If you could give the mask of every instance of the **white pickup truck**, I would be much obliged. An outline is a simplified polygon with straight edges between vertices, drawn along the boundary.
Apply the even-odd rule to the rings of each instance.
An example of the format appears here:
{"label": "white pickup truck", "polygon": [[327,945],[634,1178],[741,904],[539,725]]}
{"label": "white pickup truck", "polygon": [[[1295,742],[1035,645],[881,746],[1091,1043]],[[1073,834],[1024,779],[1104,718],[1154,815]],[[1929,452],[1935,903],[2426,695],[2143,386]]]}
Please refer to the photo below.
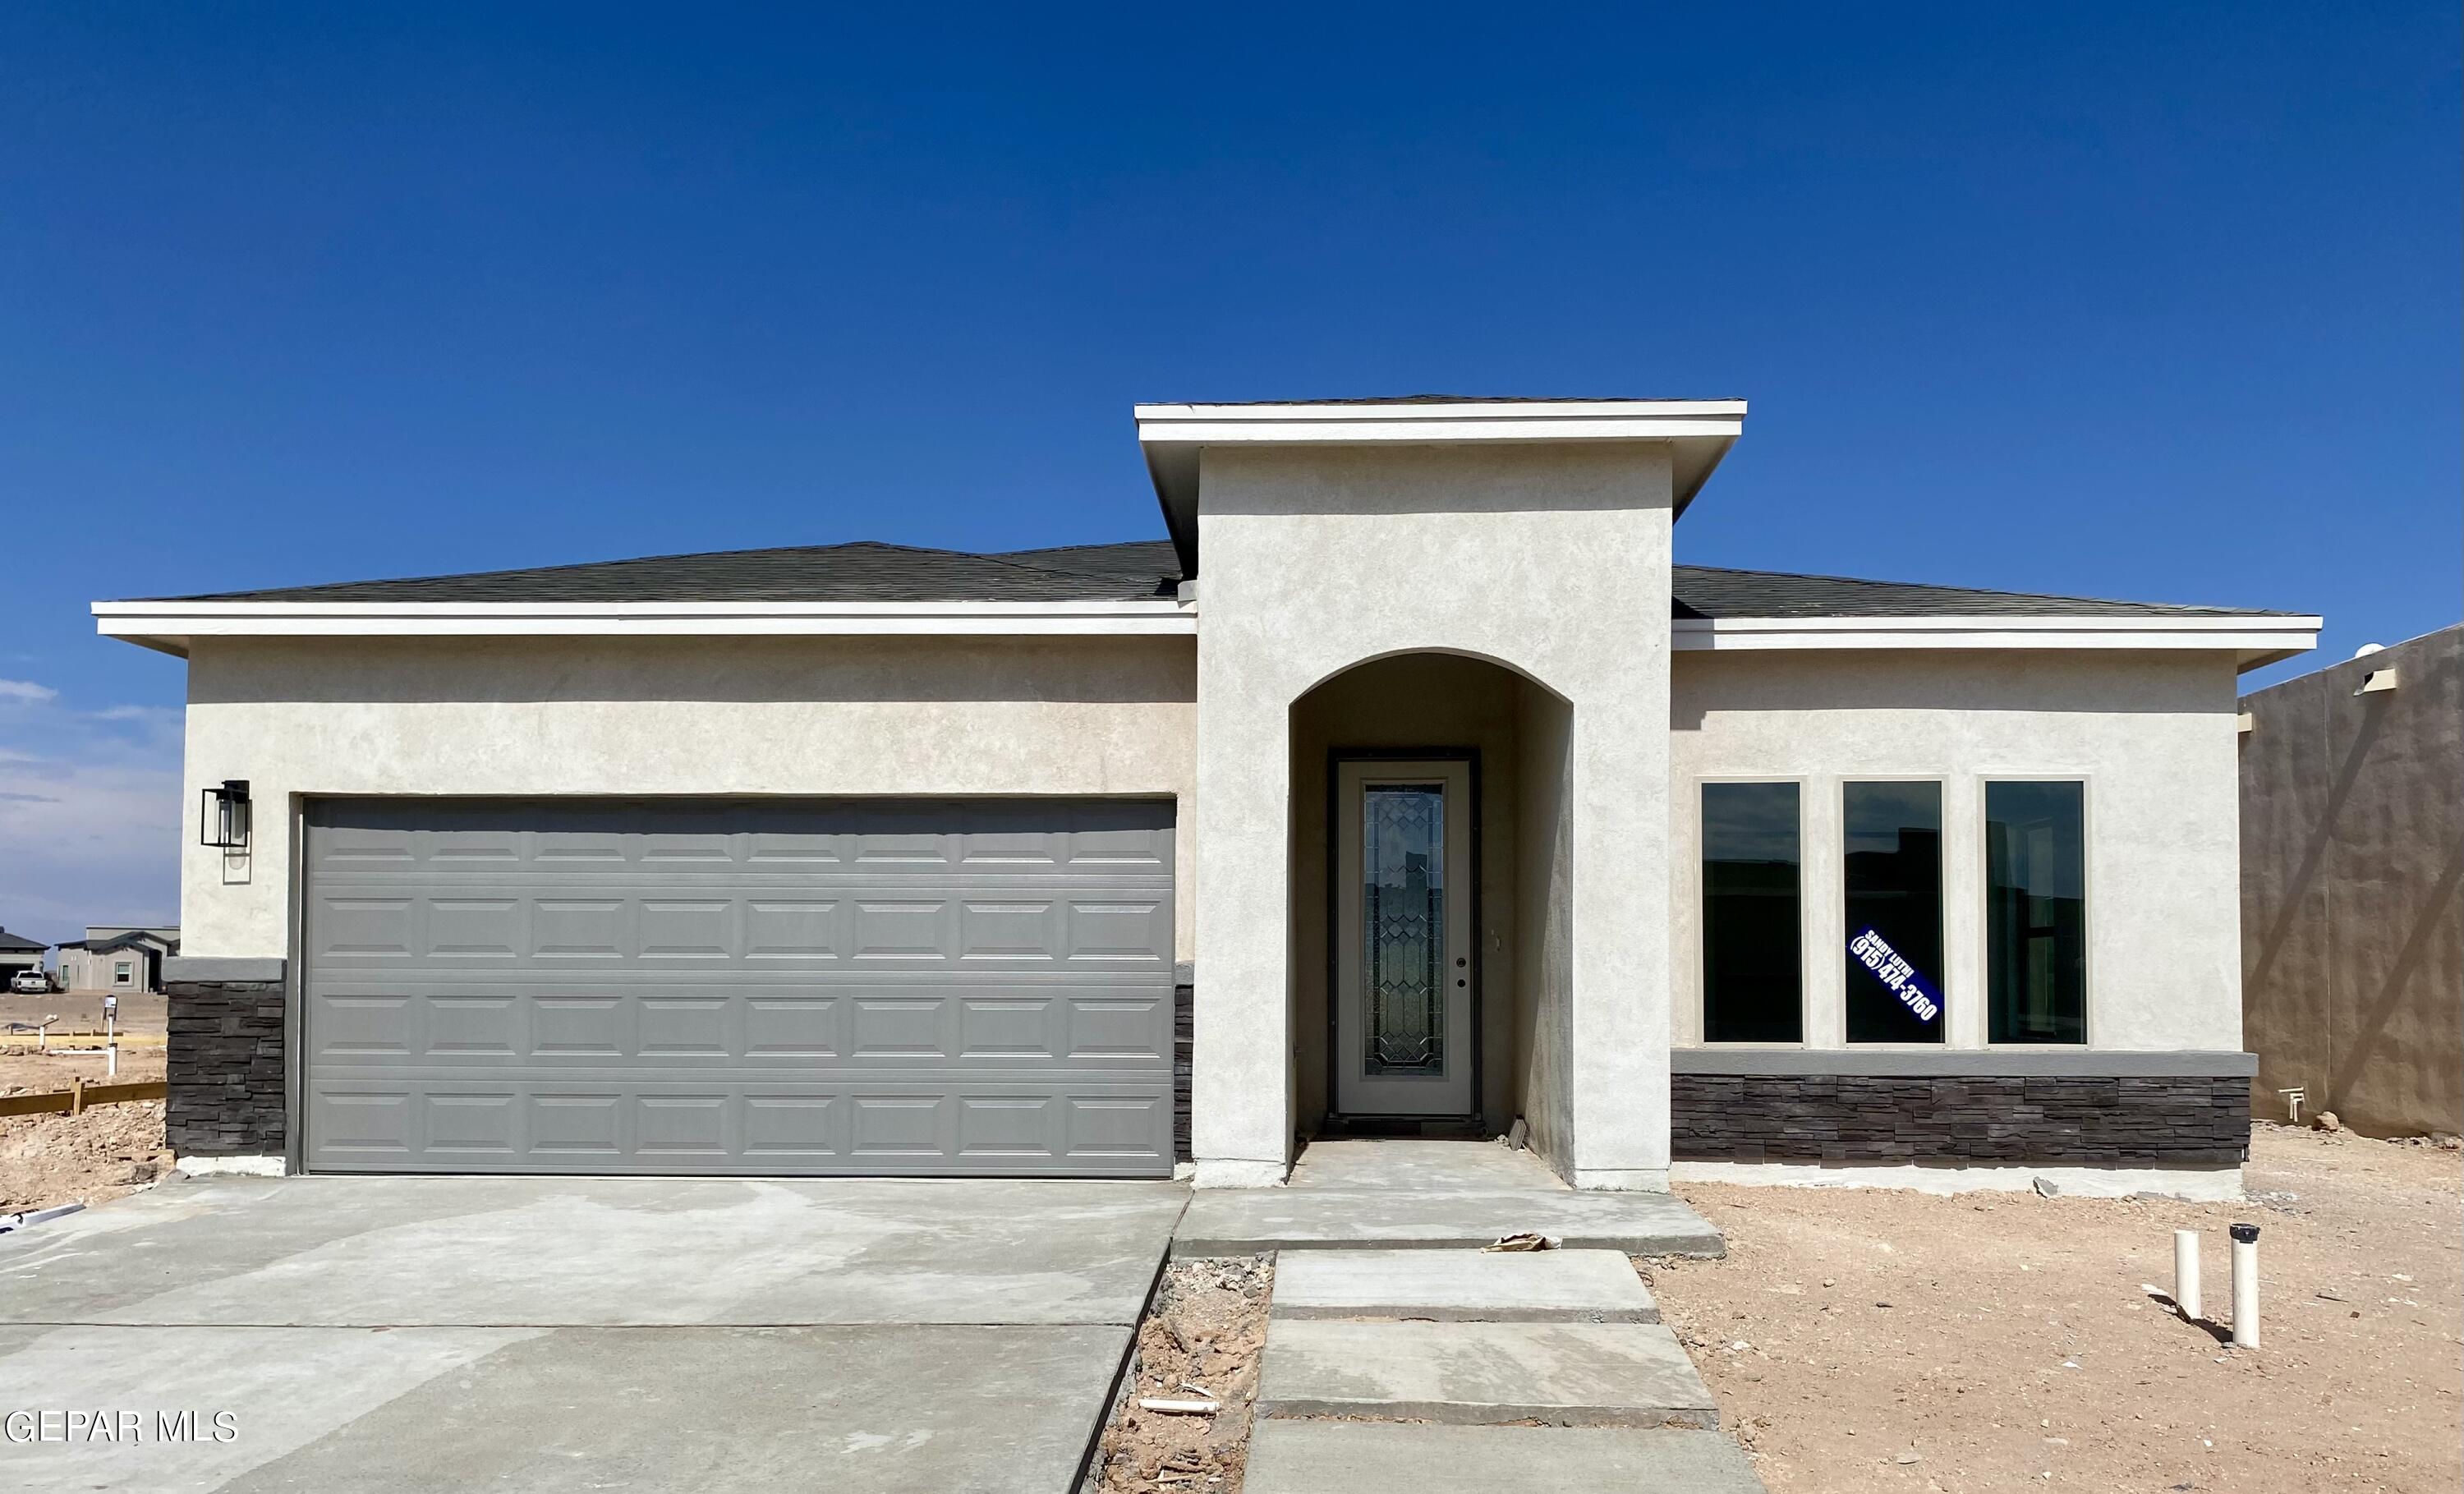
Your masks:
{"label": "white pickup truck", "polygon": [[42,969],[31,968],[17,972],[9,981],[9,989],[13,994],[50,994],[54,989],[50,976]]}

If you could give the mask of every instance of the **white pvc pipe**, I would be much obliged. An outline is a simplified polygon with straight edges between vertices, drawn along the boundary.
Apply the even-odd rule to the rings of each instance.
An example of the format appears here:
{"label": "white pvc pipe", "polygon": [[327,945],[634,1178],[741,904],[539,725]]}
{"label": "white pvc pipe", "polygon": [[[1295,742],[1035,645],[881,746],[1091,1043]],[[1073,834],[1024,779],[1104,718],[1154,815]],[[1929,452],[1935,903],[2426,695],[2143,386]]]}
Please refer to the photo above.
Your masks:
{"label": "white pvc pipe", "polygon": [[2186,1320],[2196,1321],[2203,1317],[2200,1246],[2199,1233],[2194,1230],[2175,1230],[2174,1235],[2174,1300],[2181,1314]]}
{"label": "white pvc pipe", "polygon": [[2259,1344],[2257,1225],[2237,1223],[2231,1226],[2233,1241],[2233,1341],[2237,1348],[2255,1348]]}

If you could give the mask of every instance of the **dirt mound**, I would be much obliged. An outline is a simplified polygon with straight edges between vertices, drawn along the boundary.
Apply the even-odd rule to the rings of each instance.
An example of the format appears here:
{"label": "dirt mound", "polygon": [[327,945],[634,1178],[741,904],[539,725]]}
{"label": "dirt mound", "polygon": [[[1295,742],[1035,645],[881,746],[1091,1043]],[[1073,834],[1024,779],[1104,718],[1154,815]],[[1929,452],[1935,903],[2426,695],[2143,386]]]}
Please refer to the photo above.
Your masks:
{"label": "dirt mound", "polygon": [[158,1100],[92,1107],[82,1113],[0,1117],[0,1214],[77,1201],[93,1204],[135,1191],[169,1169],[171,1157],[165,1144],[164,1104]]}

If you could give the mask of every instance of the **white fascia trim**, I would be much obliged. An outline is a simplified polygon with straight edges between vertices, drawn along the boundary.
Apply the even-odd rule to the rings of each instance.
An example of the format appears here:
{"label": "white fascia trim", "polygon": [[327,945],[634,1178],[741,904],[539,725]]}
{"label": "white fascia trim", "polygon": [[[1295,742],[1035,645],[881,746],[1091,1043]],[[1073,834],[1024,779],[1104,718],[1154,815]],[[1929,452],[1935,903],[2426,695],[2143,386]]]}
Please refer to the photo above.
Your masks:
{"label": "white fascia trim", "polygon": [[1848,649],[2024,649],[2222,650],[2235,653],[2245,670],[2314,648],[2323,620],[2316,616],[2227,615],[2184,616],[1897,616],[1893,617],[1682,619],[1672,625],[1672,648],[1683,650]]}
{"label": "white fascia trim", "polygon": [[1106,635],[1195,636],[1197,613],[1194,603],[1157,600],[1020,603],[796,603],[783,602],[567,603],[106,602],[92,604],[99,633],[182,652],[192,637],[506,636],[1091,636]]}
{"label": "white fascia trim", "polygon": [[1670,440],[1683,438],[1734,438],[1740,434],[1748,405],[1743,401],[1506,401],[1437,405],[1139,405],[1133,409],[1143,445],[1254,443],[1333,443],[1492,441]]}

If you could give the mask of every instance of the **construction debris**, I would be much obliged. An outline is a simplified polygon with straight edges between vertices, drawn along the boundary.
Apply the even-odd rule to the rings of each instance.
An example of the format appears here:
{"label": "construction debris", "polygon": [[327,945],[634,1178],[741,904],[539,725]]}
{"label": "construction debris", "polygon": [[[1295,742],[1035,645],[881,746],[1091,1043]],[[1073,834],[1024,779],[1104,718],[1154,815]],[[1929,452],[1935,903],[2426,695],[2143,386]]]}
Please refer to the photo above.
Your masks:
{"label": "construction debris", "polygon": [[[1239,1487],[1245,1461],[1272,1279],[1271,1257],[1262,1256],[1182,1260],[1169,1264],[1137,1336],[1130,1386],[1103,1435],[1096,1486],[1106,1494],[1151,1494],[1160,1486],[1220,1491]],[[1206,1411],[1185,1410],[1191,1396]]]}

